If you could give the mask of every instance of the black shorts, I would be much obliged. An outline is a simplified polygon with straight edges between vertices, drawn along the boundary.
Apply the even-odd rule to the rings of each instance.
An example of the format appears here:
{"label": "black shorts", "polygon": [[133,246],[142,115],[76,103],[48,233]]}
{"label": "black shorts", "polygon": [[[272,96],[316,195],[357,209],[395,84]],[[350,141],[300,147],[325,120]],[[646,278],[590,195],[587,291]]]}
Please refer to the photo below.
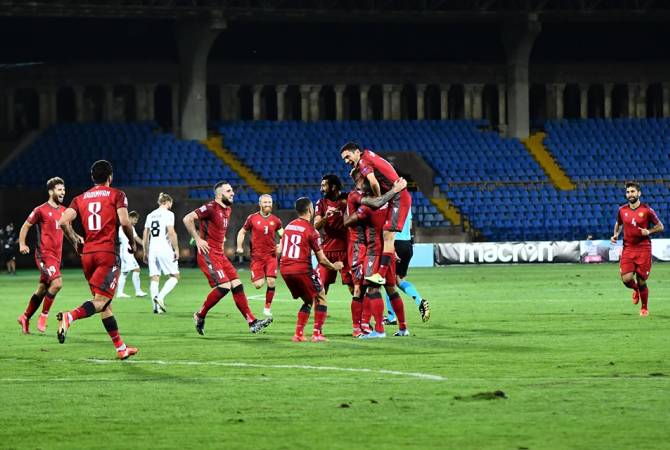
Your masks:
{"label": "black shorts", "polygon": [[396,275],[401,278],[405,278],[407,274],[410,261],[413,255],[413,246],[411,241],[401,240],[395,240],[394,244],[396,253],[400,259],[396,264]]}

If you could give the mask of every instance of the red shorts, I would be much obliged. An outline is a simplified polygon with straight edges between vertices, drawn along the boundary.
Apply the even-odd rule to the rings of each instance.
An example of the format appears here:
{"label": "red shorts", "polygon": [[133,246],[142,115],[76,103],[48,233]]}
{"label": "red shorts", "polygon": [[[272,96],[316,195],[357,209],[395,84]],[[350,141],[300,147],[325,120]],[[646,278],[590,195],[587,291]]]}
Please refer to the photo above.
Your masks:
{"label": "red shorts", "polygon": [[363,267],[365,263],[366,245],[361,243],[350,243],[348,253],[348,261],[350,268],[350,272],[352,280],[352,284],[357,285],[362,285],[364,278]]}
{"label": "red shorts", "polygon": [[111,300],[114,296],[120,271],[120,266],[121,262],[119,256],[113,253],[105,252],[95,252],[83,254],[81,258],[84,274],[89,284],[90,289],[93,295],[101,295]]}
{"label": "red shorts", "polygon": [[[377,256],[367,254],[365,259],[364,272],[365,276],[370,276],[378,272],[380,260],[381,260],[381,254]],[[396,287],[396,273],[395,269],[396,263],[396,258],[392,256],[391,262],[387,270],[385,278],[386,280],[385,286]],[[364,284],[370,285],[369,281],[364,281]]]}
{"label": "red shorts", "polygon": [[252,283],[265,278],[268,277],[276,278],[277,276],[278,261],[276,256],[264,256],[266,257],[254,258],[251,259],[250,268]]}
{"label": "red shorts", "polygon": [[35,255],[35,260],[37,267],[40,271],[40,283],[48,285],[54,280],[61,277],[60,268],[61,261],[53,256],[47,255]]}
{"label": "red shorts", "polygon": [[405,189],[393,197],[391,201],[389,201],[388,206],[387,215],[383,230],[399,232],[403,229],[404,225],[410,210],[411,210],[412,200],[411,196],[407,190]]}
{"label": "red shorts", "polygon": [[311,274],[301,273],[303,274],[286,274],[282,273],[283,278],[294,299],[300,298],[307,302],[311,302],[320,293],[323,288],[317,272],[313,270]]}
{"label": "red shorts", "polygon": [[[348,256],[346,251],[335,251],[333,252],[324,252],[324,255],[333,263],[339,261],[343,262],[344,266],[341,272],[342,284],[351,285],[352,281]],[[335,282],[337,277],[337,272],[319,264],[317,269],[318,271],[319,277],[324,286],[327,286]]]}
{"label": "red shorts", "polygon": [[648,279],[651,270],[652,260],[652,256],[651,249],[645,250],[636,250],[632,251],[624,249],[621,256],[620,263],[620,274],[635,273],[641,278],[645,280]]}
{"label": "red shorts", "polygon": [[226,283],[239,278],[238,274],[232,264],[225,255],[218,253],[212,253],[210,250],[210,254],[205,255],[199,252],[197,258],[198,265],[203,273],[206,277],[211,287]]}

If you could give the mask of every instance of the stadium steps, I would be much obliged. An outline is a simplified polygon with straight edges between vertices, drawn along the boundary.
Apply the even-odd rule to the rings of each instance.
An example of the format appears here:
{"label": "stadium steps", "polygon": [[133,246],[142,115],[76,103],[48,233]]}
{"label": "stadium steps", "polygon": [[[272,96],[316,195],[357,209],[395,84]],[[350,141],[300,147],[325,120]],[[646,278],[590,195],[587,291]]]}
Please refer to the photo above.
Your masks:
{"label": "stadium steps", "polygon": [[576,186],[561,167],[544,144],[546,133],[542,132],[538,132],[521,141],[529,152],[542,168],[552,183],[557,189],[565,191],[574,190]]}
{"label": "stadium steps", "polygon": [[461,226],[468,232],[472,231],[477,233],[469,220],[463,216],[458,207],[455,206],[452,201],[447,198],[441,197],[431,197],[430,201],[443,216],[455,226]]}
{"label": "stadium steps", "polygon": [[272,187],[265,182],[249,168],[245,165],[230,151],[222,146],[222,136],[211,136],[202,142],[206,147],[227,165],[231,169],[239,175],[252,189],[258,193],[270,193],[273,191]]}

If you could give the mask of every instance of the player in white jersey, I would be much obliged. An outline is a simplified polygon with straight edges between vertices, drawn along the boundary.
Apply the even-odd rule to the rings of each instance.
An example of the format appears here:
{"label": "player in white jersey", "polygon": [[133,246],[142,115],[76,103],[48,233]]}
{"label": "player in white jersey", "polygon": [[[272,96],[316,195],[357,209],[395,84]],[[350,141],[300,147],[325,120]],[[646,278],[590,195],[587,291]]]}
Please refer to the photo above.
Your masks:
{"label": "player in white jersey", "polygon": [[[166,311],[165,304],[165,298],[178,282],[179,278],[179,270],[178,266],[179,252],[177,236],[174,226],[174,213],[170,211],[173,204],[172,196],[160,192],[158,199],[159,207],[148,215],[145,224],[143,239],[145,254],[145,262],[148,263],[151,280],[150,291],[153,302],[154,313],[161,313]],[[159,282],[161,274],[170,276],[159,292]]]}
{"label": "player in white jersey", "polygon": [[[128,239],[120,226],[119,226],[118,235],[120,244],[121,274],[119,278],[116,296],[118,298],[129,298],[130,296],[124,293],[126,278],[129,272],[132,272],[132,280],[135,290],[135,297],[144,297],[148,294],[141,289],[140,280],[140,268],[134,254],[128,251],[130,247]],[[142,242],[135,230],[135,226],[139,220],[139,214],[135,211],[129,212],[129,218],[132,225],[134,239],[137,244],[141,246]]]}

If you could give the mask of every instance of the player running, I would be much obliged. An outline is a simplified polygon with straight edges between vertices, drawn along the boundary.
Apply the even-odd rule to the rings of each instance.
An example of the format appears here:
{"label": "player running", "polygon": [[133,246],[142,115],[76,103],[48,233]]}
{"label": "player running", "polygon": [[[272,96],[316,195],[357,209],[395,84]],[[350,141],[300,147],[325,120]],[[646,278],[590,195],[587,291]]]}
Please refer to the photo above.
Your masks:
{"label": "player running", "polygon": [[135,251],[136,246],[128,213],[128,203],[125,193],[110,186],[113,179],[113,169],[111,163],[101,159],[91,166],[91,177],[95,187],[74,198],[70,205],[64,212],[59,222],[71,242],[78,242],[70,223],[79,216],[86,235],[81,252],[77,244],[77,251],[81,254],[84,274],[89,284],[93,299],[85,301],[81,306],[71,311],[58,313],[58,341],[63,344],[68,331],[74,321],[92,316],[97,313],[101,314],[102,322],[114,345],[119,359],[125,359],[137,353],[138,349],[126,345],[120,337],[117,324],[111,308],[120,270],[120,261],[117,229],[120,225],[129,241],[131,250]]}
{"label": "player running", "polygon": [[[132,280],[134,287],[136,297],[144,297],[148,294],[141,289],[140,280],[140,267],[134,253],[129,252],[130,245],[122,228],[119,228],[118,234],[120,243],[121,263],[121,273],[119,278],[116,298],[130,298],[130,296],[124,293],[126,278],[129,272],[132,272]],[[133,238],[136,244],[142,246],[142,241],[136,233],[135,227],[139,220],[139,213],[132,211],[128,213],[133,231]]]}
{"label": "player running", "polygon": [[[389,162],[370,150],[361,150],[360,145],[354,142],[348,142],[340,150],[342,159],[348,164],[359,170],[360,174],[368,180],[374,196],[378,197],[391,190],[395,181],[400,178],[395,170]],[[385,284],[386,273],[395,253],[394,242],[395,232],[401,231],[411,209],[412,199],[406,189],[396,194],[390,201],[383,230],[383,251],[377,271],[373,274],[366,276],[366,280],[379,285]]]}
{"label": "player running", "polygon": [[[193,315],[196,330],[199,334],[204,335],[205,318],[209,310],[221,300],[228,292],[232,291],[234,301],[238,309],[247,322],[251,333],[257,333],[272,323],[272,316],[262,320],[256,320],[249,307],[248,301],[237,273],[235,269],[224,253],[224,243],[234,200],[234,191],[229,183],[222,181],[214,186],[215,199],[186,215],[183,219],[185,226],[195,241],[198,251],[197,260],[200,268],[213,289],[206,298],[200,310]],[[200,232],[196,230],[195,219],[199,220]]]}
{"label": "player running", "polygon": [[31,227],[36,226],[36,244],[34,257],[40,276],[38,285],[30,300],[24,313],[16,319],[21,326],[23,334],[29,334],[29,321],[42,303],[42,311],[38,319],[37,330],[43,334],[46,330],[49,311],[56,296],[62,287],[62,277],[60,272],[63,234],[59,222],[65,208],[61,205],[65,195],[65,188],[64,181],[57,176],[48,180],[46,185],[49,197],[47,201],[33,209],[21,228],[19,235],[19,250],[21,254],[29,254],[30,249],[26,244],[26,237]]}
{"label": "player running", "polygon": [[[430,318],[430,306],[427,300],[423,298],[413,284],[406,279],[410,262],[413,255],[413,240],[411,228],[412,224],[412,212],[410,210],[406,221],[402,231],[396,234],[394,244],[396,254],[398,258],[396,265],[397,286],[406,294],[412,297],[419,311],[422,321],[427,322]],[[387,310],[388,314],[385,320],[385,324],[397,324],[397,319],[388,295],[386,301]]]}
{"label": "player running", "polygon": [[278,246],[275,236],[281,238],[283,234],[282,221],[272,213],[273,203],[272,195],[264,194],[259,197],[259,211],[248,216],[244,224],[237,234],[237,247],[236,252],[241,255],[244,251],[243,244],[247,232],[251,232],[250,246],[251,260],[250,268],[252,283],[256,289],[260,289],[267,279],[267,285],[264,309],[264,316],[271,316],[271,306],[275,293],[277,271],[278,265],[277,260]]}
{"label": "player running", "polygon": [[[323,232],[323,246],[324,255],[331,261],[341,261],[345,264],[341,274],[342,283],[348,286],[353,295],[353,287],[347,255],[347,231],[343,224],[343,218],[346,211],[348,193],[341,192],[342,188],[341,180],[336,175],[328,174],[322,178],[320,190],[323,197],[316,204],[314,220],[314,227]],[[317,270],[321,281],[327,294],[330,285],[336,281],[338,273],[320,264]]]}
{"label": "player running", "polygon": [[622,228],[624,233],[623,250],[620,261],[620,273],[624,285],[633,290],[633,304],[637,305],[641,301],[640,316],[648,316],[648,304],[649,292],[647,281],[651,270],[652,260],[652,248],[650,234],[663,232],[664,227],[655,212],[649,205],[640,202],[641,189],[638,183],[629,180],[626,184],[626,197],[629,203],[620,207],[618,213],[611,242],[615,245]]}
{"label": "player running", "polygon": [[[345,225],[350,226],[358,223],[366,225],[366,249],[363,269],[366,275],[370,275],[378,269],[381,260],[383,245],[381,237],[385,223],[389,199],[406,188],[406,180],[399,178],[393,185],[392,189],[380,197],[373,198],[371,189],[366,179],[358,180],[358,184],[363,190],[366,196],[361,198],[361,204],[355,212],[345,218]],[[367,283],[363,288],[365,292],[363,303],[364,311],[361,317],[360,330],[354,329],[353,337],[370,338],[382,338],[386,337],[383,318],[384,304],[378,284],[371,282],[366,279]],[[399,329],[394,336],[409,336],[404,316],[404,307],[401,299],[395,288],[395,263],[393,259],[389,265],[388,276],[385,281],[385,289],[393,306],[396,310],[398,318]],[[369,325],[370,314],[375,318],[375,331],[370,330]]]}
{"label": "player running", "polygon": [[[179,254],[178,238],[174,226],[174,214],[171,210],[173,203],[172,196],[160,192],[157,202],[159,207],[148,215],[145,222],[143,234],[144,262],[149,265],[150,285],[150,292],[153,304],[153,313],[162,313],[166,311],[165,298],[177,284],[180,276],[178,264]],[[170,276],[159,291],[160,274]]]}
{"label": "player running", "polygon": [[295,201],[295,207],[298,217],[287,225],[280,244],[281,248],[280,271],[283,278],[294,299],[300,298],[304,301],[299,311],[295,332],[292,339],[295,343],[305,341],[304,329],[309,319],[313,304],[315,309],[315,314],[312,341],[317,342],[327,341],[322,329],[327,316],[327,302],[326,293],[322,286],[317,272],[313,269],[311,261],[311,254],[313,250],[319,263],[331,270],[336,272],[342,270],[344,264],[340,261],[332,263],[325,255],[321,247],[319,234],[310,222],[314,216],[314,208],[312,202],[306,196]]}

